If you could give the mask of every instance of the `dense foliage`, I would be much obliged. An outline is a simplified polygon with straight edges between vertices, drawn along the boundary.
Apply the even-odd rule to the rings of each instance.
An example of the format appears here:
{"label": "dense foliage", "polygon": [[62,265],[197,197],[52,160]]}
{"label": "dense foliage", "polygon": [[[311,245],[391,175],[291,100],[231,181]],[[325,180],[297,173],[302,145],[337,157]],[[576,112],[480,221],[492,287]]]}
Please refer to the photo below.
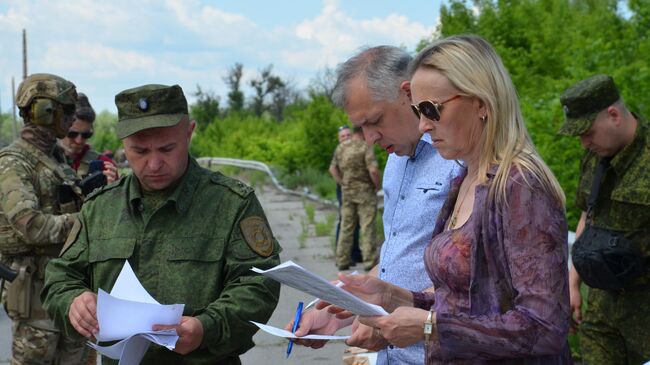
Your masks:
{"label": "dense foliage", "polygon": [[[577,138],[561,137],[555,134],[564,119],[558,96],[569,86],[579,80],[598,73],[605,73],[613,76],[627,105],[634,111],[648,117],[650,110],[650,67],[647,60],[650,56],[650,0],[632,0],[627,2],[627,9],[623,10],[623,2],[611,0],[477,0],[471,3],[452,0],[441,10],[440,36],[467,33],[479,34],[492,43],[503,59],[517,88],[528,129],[539,151],[559,180],[567,196],[567,206],[570,225],[574,229],[579,215],[574,203],[580,161],[583,151]],[[426,45],[424,40],[419,47]]]}

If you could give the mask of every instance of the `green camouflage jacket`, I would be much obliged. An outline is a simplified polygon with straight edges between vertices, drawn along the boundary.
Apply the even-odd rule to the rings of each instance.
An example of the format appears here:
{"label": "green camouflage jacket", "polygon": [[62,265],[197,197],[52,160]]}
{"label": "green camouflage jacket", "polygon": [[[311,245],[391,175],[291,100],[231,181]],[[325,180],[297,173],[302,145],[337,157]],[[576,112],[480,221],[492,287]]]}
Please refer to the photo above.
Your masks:
{"label": "green camouflage jacket", "polygon": [[337,167],[342,177],[341,186],[344,192],[357,194],[369,192],[375,193],[375,187],[371,179],[368,169],[371,166],[377,167],[378,165],[372,146],[368,146],[364,141],[356,140],[349,140],[339,144],[335,150],[330,166]]}
{"label": "green camouflage jacket", "polygon": [[[267,269],[279,264],[280,246],[271,233],[263,210],[251,188],[237,181],[199,167],[194,159],[190,159],[188,171],[163,205],[154,211],[144,205],[137,178],[129,175],[89,195],[60,257],[51,261],[47,268],[45,288],[42,293],[45,308],[58,326],[69,335],[78,335],[66,317],[72,299],[89,289],[96,293],[100,287],[109,293],[126,259],[148,292],[162,304],[185,303],[184,316],[196,316],[203,325],[204,337],[201,346],[185,357],[158,346],[151,346],[141,364],[239,364],[238,356],[253,346],[252,337],[257,329],[249,320],[266,323],[278,303],[280,284],[250,271],[253,266]],[[118,364],[104,357],[103,364]]]}
{"label": "green camouflage jacket", "polygon": [[49,253],[56,257],[74,222],[74,217],[71,213],[78,211],[78,201],[74,200],[67,204],[59,204],[58,187],[64,183],[74,190],[75,173],[65,162],[62,154],[56,147],[53,155],[46,155],[34,146],[20,138],[0,151],[0,251],[6,255],[30,255],[34,253]]}
{"label": "green camouflage jacket", "polygon": [[[599,227],[613,230],[624,231],[626,237],[636,243],[646,257],[650,257],[650,128],[647,121],[637,116],[638,126],[633,141],[614,156],[610,162],[610,166],[604,173],[593,217],[593,225]],[[581,164],[581,174],[576,203],[579,208],[586,212],[588,199],[592,184],[593,178],[599,159],[597,155],[588,152],[584,157]]]}

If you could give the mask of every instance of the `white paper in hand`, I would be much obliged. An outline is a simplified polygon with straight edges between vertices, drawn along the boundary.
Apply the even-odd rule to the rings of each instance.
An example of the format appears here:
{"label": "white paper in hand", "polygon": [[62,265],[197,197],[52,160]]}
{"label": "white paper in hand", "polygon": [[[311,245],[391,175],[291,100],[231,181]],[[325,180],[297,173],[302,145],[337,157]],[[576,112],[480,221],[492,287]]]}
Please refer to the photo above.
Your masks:
{"label": "white paper in hand", "polygon": [[288,261],[267,270],[263,270],[253,267],[251,270],[274,279],[293,288],[309,294],[335,305],[350,311],[355,314],[365,316],[380,316],[389,314],[383,308],[374,304],[368,303],[335,285],[323,278],[306,270],[292,261]]}

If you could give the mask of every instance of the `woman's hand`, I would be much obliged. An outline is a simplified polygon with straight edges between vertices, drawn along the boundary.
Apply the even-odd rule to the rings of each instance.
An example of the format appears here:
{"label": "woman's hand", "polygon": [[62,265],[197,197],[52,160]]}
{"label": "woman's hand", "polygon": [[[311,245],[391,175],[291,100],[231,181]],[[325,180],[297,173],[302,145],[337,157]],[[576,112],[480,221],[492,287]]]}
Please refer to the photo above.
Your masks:
{"label": "woman's hand", "polygon": [[379,334],[390,343],[401,348],[407,347],[423,340],[424,338],[423,326],[428,316],[428,311],[421,309],[410,307],[398,307],[390,314],[386,316],[366,317],[358,317],[361,323],[375,328]]}

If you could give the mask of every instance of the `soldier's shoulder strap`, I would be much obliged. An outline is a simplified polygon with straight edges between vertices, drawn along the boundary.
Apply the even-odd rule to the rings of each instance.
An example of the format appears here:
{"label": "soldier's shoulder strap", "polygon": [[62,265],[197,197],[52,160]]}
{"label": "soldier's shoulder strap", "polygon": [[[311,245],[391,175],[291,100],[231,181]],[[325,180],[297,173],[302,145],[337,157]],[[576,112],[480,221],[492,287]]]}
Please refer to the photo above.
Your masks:
{"label": "soldier's shoulder strap", "polygon": [[124,176],[113,182],[109,184],[103,186],[94,190],[86,196],[84,201],[87,201],[92,200],[105,192],[119,187],[122,186],[127,178],[128,177]]}
{"label": "soldier's shoulder strap", "polygon": [[236,179],[230,178],[224,175],[219,172],[212,172],[210,175],[210,179],[212,183],[220,185],[226,187],[236,194],[244,198],[254,192],[253,188]]}

